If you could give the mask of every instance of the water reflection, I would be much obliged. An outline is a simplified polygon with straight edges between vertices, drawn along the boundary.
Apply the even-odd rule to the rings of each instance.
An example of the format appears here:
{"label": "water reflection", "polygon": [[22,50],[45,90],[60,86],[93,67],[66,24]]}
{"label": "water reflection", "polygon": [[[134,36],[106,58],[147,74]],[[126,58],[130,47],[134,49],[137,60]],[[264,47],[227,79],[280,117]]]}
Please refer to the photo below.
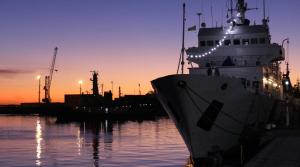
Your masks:
{"label": "water reflection", "polygon": [[93,156],[94,166],[97,167],[99,166],[99,131],[100,127],[98,125],[100,124],[96,124],[96,127],[95,125],[92,131],[93,133],[93,145],[92,143],[93,149]]}
{"label": "water reflection", "polygon": [[82,138],[80,129],[78,129],[77,134],[77,141],[78,155],[81,155],[81,151],[84,141],[84,134]]}
{"label": "water reflection", "polygon": [[187,157],[187,162],[185,166],[186,167],[194,167],[191,157],[189,157],[188,159]]}
{"label": "water reflection", "polygon": [[[98,167],[100,163],[99,161],[100,157],[99,152],[100,146],[100,142],[101,136],[103,136],[104,150],[112,150],[112,139],[113,125],[111,121],[107,120],[99,122],[97,121],[84,122],[80,124],[80,129],[78,134],[83,133],[85,134],[86,132],[91,134],[92,152],[93,166]],[[81,139],[77,139],[81,141],[82,142],[89,142],[88,139],[86,141]],[[80,149],[82,145],[82,143],[80,145]],[[77,142],[79,146],[79,142],[79,141]]]}
{"label": "water reflection", "polygon": [[37,166],[41,166],[42,162],[41,163],[41,158],[42,150],[41,143],[43,139],[42,136],[42,128],[40,123],[40,119],[38,116],[36,123],[36,136],[35,134],[36,142],[36,164]]}
{"label": "water reflection", "polygon": [[[98,121],[62,123],[58,123],[52,120],[48,120],[43,117],[22,117],[0,118],[0,131],[4,129],[9,129],[11,133],[0,133],[0,166],[70,166],[74,167],[89,166],[120,166],[124,167],[139,166],[155,167],[168,166],[189,166],[188,158],[189,154],[177,130],[171,120],[165,119],[150,121],[134,122],[130,121],[126,122]],[[9,122],[1,124],[5,120],[9,119]],[[32,143],[33,145],[27,144]]]}

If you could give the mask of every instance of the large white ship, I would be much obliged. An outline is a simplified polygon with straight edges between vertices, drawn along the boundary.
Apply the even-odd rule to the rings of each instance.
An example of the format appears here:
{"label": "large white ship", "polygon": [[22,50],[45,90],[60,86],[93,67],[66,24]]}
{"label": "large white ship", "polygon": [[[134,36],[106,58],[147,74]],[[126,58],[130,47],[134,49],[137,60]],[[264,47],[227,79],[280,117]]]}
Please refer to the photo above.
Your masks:
{"label": "large white ship", "polygon": [[169,75],[152,81],[152,85],[161,103],[175,124],[186,144],[194,161],[199,162],[212,153],[219,152],[225,152],[238,145],[249,142],[258,143],[260,138],[263,134],[265,127],[274,123],[276,120],[279,102],[283,97],[282,75],[280,71],[280,62],[285,59],[283,46],[276,43],[272,43],[268,23],[268,19],[264,17],[260,25],[250,22],[245,16],[246,11],[249,10],[244,0],[237,0],[236,5],[236,9],[230,9],[235,12],[228,21],[227,27],[208,27],[203,23],[199,29],[198,36],[198,46],[189,48],[185,50],[189,64],[194,64],[189,69],[189,74],[181,74]]}

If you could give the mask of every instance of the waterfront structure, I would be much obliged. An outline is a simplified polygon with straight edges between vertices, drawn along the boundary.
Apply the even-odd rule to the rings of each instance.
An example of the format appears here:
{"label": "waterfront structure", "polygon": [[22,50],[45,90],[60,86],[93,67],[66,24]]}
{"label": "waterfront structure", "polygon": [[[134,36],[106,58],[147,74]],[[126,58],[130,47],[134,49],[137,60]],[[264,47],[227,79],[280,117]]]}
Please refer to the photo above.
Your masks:
{"label": "waterfront structure", "polygon": [[56,56],[57,56],[58,49],[56,46],[54,49],[54,52],[50,67],[49,75],[46,75],[45,78],[45,84],[44,88],[43,88],[45,92],[45,97],[41,100],[45,103],[51,103],[50,89],[51,87],[53,76],[53,72],[58,70],[55,69]]}

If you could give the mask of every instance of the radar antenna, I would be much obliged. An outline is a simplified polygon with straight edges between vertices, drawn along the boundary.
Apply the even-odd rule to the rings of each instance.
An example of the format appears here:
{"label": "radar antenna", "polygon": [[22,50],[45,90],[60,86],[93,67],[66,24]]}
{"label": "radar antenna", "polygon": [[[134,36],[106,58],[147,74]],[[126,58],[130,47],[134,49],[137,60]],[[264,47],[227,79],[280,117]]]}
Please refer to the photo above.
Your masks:
{"label": "radar antenna", "polygon": [[[259,9],[257,7],[255,8],[248,8],[248,6],[246,2],[245,4],[245,0],[237,0],[236,7],[235,9],[232,9],[232,0],[231,1],[231,9],[229,10],[231,13],[231,19],[229,20],[232,20],[233,19],[237,24],[244,25],[246,24],[247,25],[249,24],[249,20],[247,19],[246,19],[245,15],[246,11],[252,10],[256,9],[255,10]],[[233,11],[236,11],[237,13],[237,18],[234,19],[233,16]],[[232,21],[228,21],[230,22]]]}

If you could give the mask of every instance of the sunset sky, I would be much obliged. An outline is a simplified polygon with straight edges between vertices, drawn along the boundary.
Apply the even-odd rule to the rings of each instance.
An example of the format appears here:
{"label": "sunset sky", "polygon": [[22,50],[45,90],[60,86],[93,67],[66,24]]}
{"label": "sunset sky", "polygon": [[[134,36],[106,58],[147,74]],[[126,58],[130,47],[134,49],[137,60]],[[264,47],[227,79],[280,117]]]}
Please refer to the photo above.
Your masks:
{"label": "sunset sky", "polygon": [[[49,67],[52,59],[54,47],[58,47],[56,66],[58,71],[54,73],[51,94],[53,101],[63,101],[64,94],[79,93],[78,80],[83,80],[83,90],[91,92],[90,71],[95,69],[100,75],[100,84],[103,83],[105,91],[111,89],[111,81],[114,81],[114,94],[117,95],[118,86],[121,86],[123,94],[138,94],[138,83],[141,83],[142,95],[152,90],[150,81],[158,77],[175,73],[181,45],[181,27],[182,3],[186,1],[187,19],[187,26],[198,25],[197,11],[205,14],[203,19],[210,27],[212,21],[210,11],[212,5],[214,23],[219,25],[226,20],[226,0],[98,0],[0,0],[0,104],[15,104],[23,102],[33,102],[38,100],[38,82],[35,77],[40,73],[43,77],[49,73]],[[272,42],[280,43],[285,37],[290,37],[289,59],[291,66],[293,83],[300,74],[298,53],[300,53],[300,35],[299,30],[300,0],[267,0],[267,13],[270,18],[270,29],[272,37]],[[253,25],[254,20],[260,25],[262,17],[262,0],[248,0],[248,7],[259,7],[259,10],[248,11],[247,15]],[[196,45],[197,32],[187,32],[186,46]]]}

